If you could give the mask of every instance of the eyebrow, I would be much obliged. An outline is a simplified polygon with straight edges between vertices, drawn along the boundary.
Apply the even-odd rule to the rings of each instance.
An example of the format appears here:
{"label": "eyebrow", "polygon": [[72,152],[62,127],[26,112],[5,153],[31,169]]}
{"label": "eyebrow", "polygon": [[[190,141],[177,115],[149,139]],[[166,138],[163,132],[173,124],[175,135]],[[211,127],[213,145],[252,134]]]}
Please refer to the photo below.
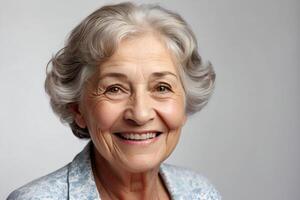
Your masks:
{"label": "eyebrow", "polygon": [[[123,74],[124,73],[112,72],[108,72],[110,73],[105,73],[98,78],[101,80],[107,77],[119,78],[127,80],[128,79],[127,75]],[[155,72],[150,75],[150,78],[160,78],[170,75],[176,78],[177,79],[178,79],[177,75],[171,72],[167,71],[164,71],[160,72]]]}
{"label": "eyebrow", "polygon": [[128,79],[127,75],[126,75],[122,73],[115,72],[111,72],[109,73],[105,73],[98,78],[101,80],[107,77],[111,77],[124,79]]}
{"label": "eyebrow", "polygon": [[154,72],[153,75],[152,73],[150,77],[157,78],[165,77],[165,76],[169,75],[173,76],[177,79],[178,79],[177,75],[171,72],[167,71],[163,71],[161,72]]}

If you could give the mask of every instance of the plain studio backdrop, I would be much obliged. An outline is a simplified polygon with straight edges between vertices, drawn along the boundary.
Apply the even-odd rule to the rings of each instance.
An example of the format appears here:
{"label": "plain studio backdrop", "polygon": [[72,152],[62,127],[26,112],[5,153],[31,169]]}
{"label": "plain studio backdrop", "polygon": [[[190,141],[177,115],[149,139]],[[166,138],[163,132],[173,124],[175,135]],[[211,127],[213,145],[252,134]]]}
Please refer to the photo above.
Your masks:
{"label": "plain studio backdrop", "polygon": [[[205,60],[210,60],[213,64],[217,75],[216,88],[211,100],[203,111],[190,118],[183,130],[180,142],[167,162],[192,168],[207,177],[221,193],[224,199],[233,200],[247,200],[258,199],[267,200],[300,199],[300,134],[300,63],[300,0],[183,0],[165,0],[160,3],[164,7],[179,12],[189,23],[197,35],[200,53]],[[12,190],[32,180],[55,170],[70,162],[86,143],[74,137],[68,127],[61,124],[51,110],[43,86],[45,75],[45,66],[52,55],[62,47],[68,34],[83,18],[102,5],[118,1],[40,0],[19,1],[15,0],[5,1],[1,0],[0,7],[0,125],[0,199],[4,199]],[[143,1],[143,3],[156,3],[159,1]]]}

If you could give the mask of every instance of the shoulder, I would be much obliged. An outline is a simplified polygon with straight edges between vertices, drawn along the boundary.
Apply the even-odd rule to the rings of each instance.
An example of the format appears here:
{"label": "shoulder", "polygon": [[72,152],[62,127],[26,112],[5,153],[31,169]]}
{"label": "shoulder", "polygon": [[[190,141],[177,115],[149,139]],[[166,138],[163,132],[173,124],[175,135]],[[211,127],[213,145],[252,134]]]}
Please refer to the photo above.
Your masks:
{"label": "shoulder", "polygon": [[221,197],[219,193],[215,188],[206,178],[194,171],[185,168],[167,164],[162,164],[161,166],[160,173],[169,191],[174,198],[175,199],[190,199],[217,200],[221,200]]}
{"label": "shoulder", "polygon": [[59,169],[52,173],[35,180],[25,185],[14,191],[8,196],[7,200],[20,200],[41,199],[60,199],[67,198],[68,182],[67,180],[68,176],[68,166],[70,165],[68,165],[64,167],[60,169]]}

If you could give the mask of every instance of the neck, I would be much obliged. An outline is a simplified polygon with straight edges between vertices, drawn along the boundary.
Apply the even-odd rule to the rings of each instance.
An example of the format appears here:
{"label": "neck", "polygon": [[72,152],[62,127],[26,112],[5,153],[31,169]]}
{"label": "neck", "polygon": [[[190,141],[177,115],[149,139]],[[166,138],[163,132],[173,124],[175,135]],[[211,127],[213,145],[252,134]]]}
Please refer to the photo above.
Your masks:
{"label": "neck", "polygon": [[169,199],[168,195],[159,176],[159,166],[154,169],[149,170],[145,172],[133,173],[121,168],[116,168],[112,166],[94,149],[93,152],[93,169],[95,180],[101,199],[132,199],[130,200],[139,199],[150,200],[165,199]]}

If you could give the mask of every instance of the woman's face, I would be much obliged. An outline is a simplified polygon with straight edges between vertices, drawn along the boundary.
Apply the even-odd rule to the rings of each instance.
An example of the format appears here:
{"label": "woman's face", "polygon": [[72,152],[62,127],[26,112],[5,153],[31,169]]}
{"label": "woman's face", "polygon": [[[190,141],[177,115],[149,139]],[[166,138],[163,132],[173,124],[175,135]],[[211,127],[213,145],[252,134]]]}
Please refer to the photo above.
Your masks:
{"label": "woman's face", "polygon": [[99,70],[90,78],[85,88],[83,96],[79,106],[79,110],[75,118],[77,124],[81,127],[88,127],[92,141],[98,152],[111,166],[117,169],[122,169],[132,172],[143,172],[158,167],[160,163],[168,157],[175,147],[178,141],[181,129],[186,119],[185,112],[185,102],[184,91],[180,81],[180,78],[170,54],[161,41],[155,36],[151,34],[147,34],[133,39],[127,39],[121,42],[113,56],[105,62],[99,66]]}

